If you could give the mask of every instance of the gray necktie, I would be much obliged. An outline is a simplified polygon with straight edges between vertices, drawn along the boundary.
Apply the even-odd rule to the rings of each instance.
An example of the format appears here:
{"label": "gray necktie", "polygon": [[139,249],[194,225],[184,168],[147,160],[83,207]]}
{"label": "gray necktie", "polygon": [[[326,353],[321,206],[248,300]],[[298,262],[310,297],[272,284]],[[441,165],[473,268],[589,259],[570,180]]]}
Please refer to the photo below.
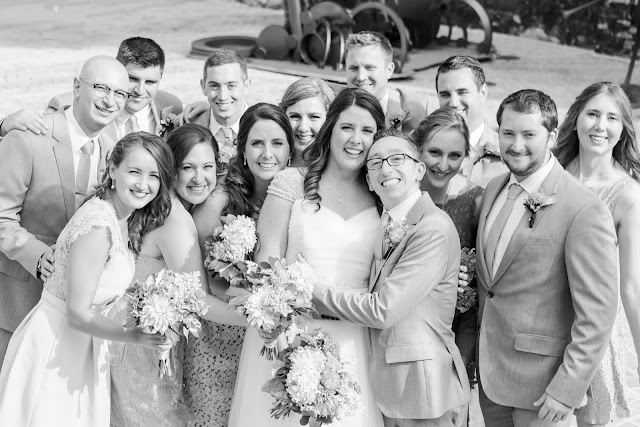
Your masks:
{"label": "gray necktie", "polygon": [[131,115],[129,119],[125,122],[125,136],[131,133],[135,132],[139,132],[140,130],[138,123],[137,118],[135,115]]}
{"label": "gray necktie", "polygon": [[76,187],[75,191],[76,197],[76,204],[84,198],[87,193],[91,169],[91,156],[94,150],[94,142],[90,140],[81,147],[81,154],[77,169],[76,180]]}
{"label": "gray necktie", "polygon": [[507,221],[513,209],[516,199],[524,189],[520,185],[515,183],[510,185],[506,201],[495,220],[488,235],[486,244],[485,257],[491,277],[493,276],[495,255],[498,243]]}

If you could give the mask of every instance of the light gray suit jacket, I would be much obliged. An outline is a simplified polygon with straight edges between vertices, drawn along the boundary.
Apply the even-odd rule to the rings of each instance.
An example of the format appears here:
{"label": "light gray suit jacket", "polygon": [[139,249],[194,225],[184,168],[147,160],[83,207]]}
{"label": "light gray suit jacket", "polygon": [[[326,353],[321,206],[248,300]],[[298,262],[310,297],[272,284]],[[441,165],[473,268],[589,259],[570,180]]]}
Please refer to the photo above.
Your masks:
{"label": "light gray suit jacket", "polygon": [[[39,300],[42,290],[42,281],[36,279],[36,268],[39,259],[49,246],[55,243],[60,233],[76,210],[75,191],[75,177],[72,147],[66,118],[63,112],[45,115],[44,120],[50,131],[45,135],[36,135],[31,132],[11,131],[0,144],[0,328],[12,333]],[[99,183],[105,170],[105,154],[114,147],[114,142],[101,135],[99,139],[101,154],[98,176]]]}
{"label": "light gray suit jacket", "polygon": [[479,344],[477,351],[480,378],[485,393],[492,401],[501,405],[532,410],[538,410],[533,405],[544,393],[573,408],[579,407],[596,372],[608,342],[618,306],[618,289],[616,235],[610,212],[597,196],[582,186],[557,163],[539,189],[543,194],[556,196],[556,203],[538,210],[532,229],[529,224],[530,212],[524,214],[509,243],[495,275],[492,279],[486,263],[484,238],[486,219],[498,194],[508,181],[509,173],[491,180],[485,192],[477,237],[477,265],[479,304]]}
{"label": "light gray suit jacket", "polygon": [[376,241],[376,251],[371,273],[369,294],[358,294],[327,288],[314,295],[321,311],[326,311],[346,320],[369,327],[371,367],[371,379],[377,403],[384,414],[390,418],[431,419],[440,417],[447,411],[465,404],[469,401],[469,382],[451,327],[455,312],[460,254],[459,238],[450,217],[435,206],[428,194],[424,193],[408,214],[406,220],[409,227],[407,234],[385,260],[381,257],[381,240]]}

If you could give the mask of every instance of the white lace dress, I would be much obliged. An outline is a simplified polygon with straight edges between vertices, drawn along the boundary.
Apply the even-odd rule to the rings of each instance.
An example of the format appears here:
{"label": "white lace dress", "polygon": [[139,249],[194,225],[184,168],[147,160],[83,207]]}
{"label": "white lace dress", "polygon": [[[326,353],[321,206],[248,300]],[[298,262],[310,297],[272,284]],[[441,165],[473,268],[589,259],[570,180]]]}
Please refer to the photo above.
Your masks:
{"label": "white lace dress", "polygon": [[68,271],[69,247],[79,237],[85,235],[95,228],[104,228],[108,230],[111,242],[108,261],[101,275],[93,302],[93,308],[97,311],[106,311],[112,301],[121,296],[129,285],[134,273],[134,259],[121,236],[115,211],[111,205],[100,199],[94,198],[84,204],[71,219],[58,238],[55,254],[55,272],[45,284],[41,299],[16,330],[11,339],[0,376],[0,426],[95,427],[108,427],[110,407],[109,361],[106,341],[77,331],[68,326],[66,312],[66,283]]}
{"label": "white lace dress", "polygon": [[[269,187],[269,193],[294,202],[291,211],[288,233],[287,262],[294,262],[301,253],[312,267],[319,279],[334,286],[347,288],[355,292],[366,292],[373,255],[374,241],[379,223],[379,216],[374,206],[347,220],[325,207],[315,211],[311,205],[302,201],[302,177],[294,167],[280,172]],[[248,328],[241,355],[236,388],[229,423],[231,427],[259,426],[266,427],[299,426],[300,415],[292,413],[290,417],[278,420],[269,417],[269,412],[274,400],[269,394],[261,391],[262,385],[271,378],[271,363],[259,355],[263,343],[254,328]],[[382,416],[375,402],[369,378],[369,361],[367,347],[368,334],[365,327],[339,320],[320,320],[313,325],[329,333],[340,346],[342,352],[353,362],[350,366],[362,389],[363,411],[353,417],[333,422],[330,427],[374,427],[383,425]]]}

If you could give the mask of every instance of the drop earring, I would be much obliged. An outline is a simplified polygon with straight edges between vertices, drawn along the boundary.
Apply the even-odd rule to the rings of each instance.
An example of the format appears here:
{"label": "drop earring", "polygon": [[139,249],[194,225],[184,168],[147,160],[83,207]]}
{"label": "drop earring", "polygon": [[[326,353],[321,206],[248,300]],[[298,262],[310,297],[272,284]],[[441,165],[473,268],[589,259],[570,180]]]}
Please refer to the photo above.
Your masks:
{"label": "drop earring", "polygon": [[115,188],[115,181],[113,180],[111,180],[111,185],[110,187],[113,191]]}
{"label": "drop earring", "polygon": [[287,167],[288,165],[290,168],[291,164],[291,157],[290,156],[287,163]]}
{"label": "drop earring", "polygon": [[247,160],[245,155],[243,164],[246,166],[247,164]]}

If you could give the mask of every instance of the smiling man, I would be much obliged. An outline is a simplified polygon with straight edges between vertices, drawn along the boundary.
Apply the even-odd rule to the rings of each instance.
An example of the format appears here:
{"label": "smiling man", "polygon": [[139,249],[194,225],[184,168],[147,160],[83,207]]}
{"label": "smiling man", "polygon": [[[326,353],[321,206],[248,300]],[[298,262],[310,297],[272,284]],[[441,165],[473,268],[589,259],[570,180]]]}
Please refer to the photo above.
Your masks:
{"label": "smiling man", "polygon": [[44,122],[49,130],[46,135],[14,130],[7,135],[0,146],[0,261],[0,364],[3,359],[11,334],[37,302],[42,292],[42,279],[49,276],[53,269],[53,251],[51,247],[85,195],[99,180],[105,169],[105,156],[116,143],[101,132],[108,125],[123,111],[128,95],[128,76],[125,67],[112,57],[98,56],[90,59],[85,63],[79,76],[73,80],[73,102],[67,109],[44,115]]}
{"label": "smiling man", "polygon": [[484,188],[491,179],[503,173],[507,172],[507,168],[501,160],[497,133],[487,124],[484,118],[485,106],[488,94],[484,71],[477,59],[466,55],[456,55],[445,60],[438,69],[436,77],[436,87],[440,107],[450,106],[456,109],[464,118],[469,129],[470,153],[464,160],[459,173],[467,178],[468,182],[472,182],[480,185]]}
{"label": "smiling man", "polygon": [[[379,196],[384,208],[380,230],[374,246],[374,257],[368,293],[358,293],[321,283],[314,285],[313,298],[321,311],[369,328],[371,351],[370,376],[378,406],[383,414],[385,427],[449,427],[466,425],[469,396],[469,382],[451,327],[455,311],[460,250],[459,238],[452,220],[433,203],[428,193],[421,194],[419,184],[425,172],[425,165],[418,160],[418,148],[396,128],[378,133],[368,153],[366,164],[368,187]],[[391,243],[389,228],[395,228],[396,239]]]}
{"label": "smiling man", "polygon": [[[113,123],[103,131],[113,139],[118,140],[131,132],[142,131],[157,135],[164,134],[162,122],[167,113],[180,114],[182,110],[182,104],[178,97],[158,89],[164,72],[165,60],[164,50],[154,41],[148,38],[134,37],[125,40],[120,44],[116,59],[124,65],[129,77],[128,91],[131,95],[127,100],[125,108]],[[53,98],[49,103],[49,110],[60,110],[71,104],[73,96],[71,92]]]}
{"label": "smiling man", "polygon": [[387,127],[391,126],[401,130],[406,134],[413,130],[426,116],[438,108],[438,102],[434,97],[424,94],[418,96],[399,89],[388,88],[388,82],[392,75],[395,68],[393,61],[393,50],[389,41],[380,33],[368,31],[365,31],[349,35],[346,44],[346,78],[348,87],[357,87],[365,90],[375,96],[380,103],[385,114]]}

